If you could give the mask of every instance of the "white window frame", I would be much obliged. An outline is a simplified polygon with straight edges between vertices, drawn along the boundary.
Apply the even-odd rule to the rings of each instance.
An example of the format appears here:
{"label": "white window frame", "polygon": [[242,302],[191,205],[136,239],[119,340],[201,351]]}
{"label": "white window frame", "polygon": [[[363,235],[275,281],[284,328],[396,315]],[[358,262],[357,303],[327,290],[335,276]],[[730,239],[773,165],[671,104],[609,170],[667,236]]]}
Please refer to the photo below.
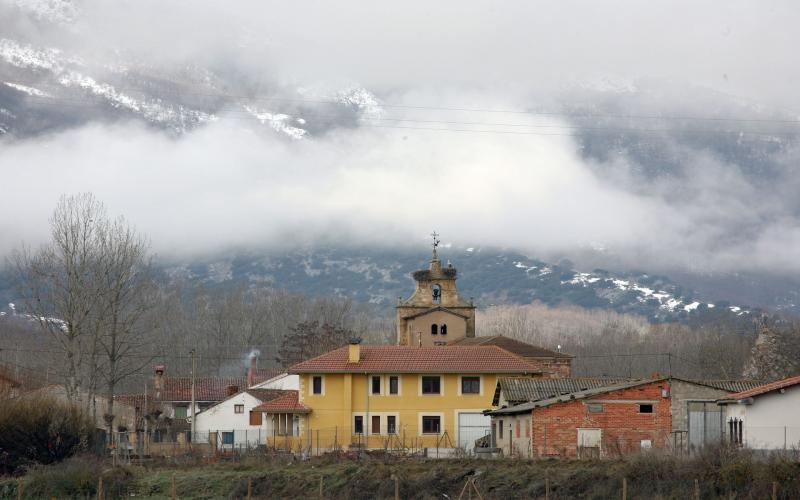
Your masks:
{"label": "white window frame", "polygon": [[[445,392],[445,379],[443,375],[439,374],[420,374],[418,378],[418,395],[424,397],[435,397],[444,396]],[[423,377],[439,377],[439,387],[440,391],[438,394],[434,393],[429,394],[423,393]]]}
{"label": "white window frame", "polygon": [[[402,395],[402,381],[403,377],[399,374],[390,374],[386,376],[386,396],[392,396],[396,397]],[[391,377],[396,377],[398,381],[398,390],[397,394],[391,394]]]}
{"label": "white window frame", "polygon": [[[368,382],[369,384],[368,390],[370,396],[381,396],[385,394],[384,385],[384,376],[377,374],[370,374]],[[379,392],[377,393],[373,392],[373,379],[377,377],[379,380]]]}
{"label": "white window frame", "polygon": [[[388,416],[394,416],[395,418],[396,431],[394,435],[399,435],[401,427],[400,412],[351,412],[351,426],[353,435],[359,435],[355,431],[355,416],[361,416],[364,423],[364,432],[360,434],[361,435],[376,435],[385,436],[389,435],[387,431],[388,423]],[[372,422],[372,418],[379,415],[380,419],[380,433],[373,433]]]}
{"label": "white window frame", "polygon": [[[464,375],[459,375],[458,380],[458,386],[457,390],[459,396],[483,396],[484,392],[484,379],[483,375],[477,374],[466,374]],[[462,391],[462,379],[465,377],[472,378],[477,377],[479,380],[479,393],[468,393],[464,394]]]}
{"label": "white window frame", "polygon": [[[445,431],[445,418],[443,412],[418,412],[418,436],[432,436],[437,435],[441,436]],[[440,424],[440,428],[439,433],[427,433],[423,432],[423,417],[439,417]]]}
{"label": "white window frame", "polygon": [[[308,393],[310,397],[314,397],[325,396],[326,388],[326,378],[324,374],[309,374],[308,382],[309,386]],[[321,377],[321,394],[314,393],[314,377]]]}

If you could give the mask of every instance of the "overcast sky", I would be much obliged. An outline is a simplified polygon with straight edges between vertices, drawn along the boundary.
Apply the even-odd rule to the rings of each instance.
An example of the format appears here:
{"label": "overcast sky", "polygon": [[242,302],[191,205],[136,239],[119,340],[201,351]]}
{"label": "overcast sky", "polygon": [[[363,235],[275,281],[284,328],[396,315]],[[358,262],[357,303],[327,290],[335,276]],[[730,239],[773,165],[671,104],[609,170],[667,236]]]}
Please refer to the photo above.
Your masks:
{"label": "overcast sky", "polygon": [[[763,269],[800,271],[800,219],[796,147],[775,153],[780,168],[767,187],[745,174],[738,160],[679,143],[670,145],[686,159],[675,175],[642,180],[639,164],[622,150],[602,160],[589,158],[569,128],[547,128],[553,135],[469,133],[360,127],[335,129],[321,136],[292,141],[278,135],[255,133],[224,114],[219,120],[177,138],[137,123],[93,124],[29,139],[0,139],[0,252],[46,238],[47,218],[60,194],[90,191],[150,236],[155,251],[167,256],[235,248],[287,247],[326,239],[377,246],[423,240],[434,227],[448,240],[467,245],[493,244],[544,253],[573,253],[590,246],[608,248],[630,265],[701,270]],[[800,67],[796,60],[800,6],[795,1],[720,1],[398,2],[138,1],[125,3],[90,0],[79,2],[76,20],[65,30],[49,30],[17,18],[7,35],[40,46],[55,47],[101,61],[121,60],[162,67],[202,66],[275,89],[364,87],[385,104],[385,117],[400,114],[426,120],[490,123],[569,127],[568,117],[394,108],[390,105],[516,110],[569,105],[564,96],[577,95],[620,100],[627,113],[706,116],[711,112],[692,90],[702,88],[704,96],[720,94],[739,118],[748,110],[761,119],[768,112],[800,118]],[[613,93],[574,94],[572,89],[613,87]],[[644,99],[663,87],[673,89],[663,97]]]}

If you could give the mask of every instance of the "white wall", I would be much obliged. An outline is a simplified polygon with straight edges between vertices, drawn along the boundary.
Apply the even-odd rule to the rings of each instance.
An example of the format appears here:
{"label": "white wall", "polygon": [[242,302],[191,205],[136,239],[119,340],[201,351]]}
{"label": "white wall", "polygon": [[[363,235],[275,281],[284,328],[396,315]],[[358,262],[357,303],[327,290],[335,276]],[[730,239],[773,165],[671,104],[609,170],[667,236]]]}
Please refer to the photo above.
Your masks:
{"label": "white wall", "polygon": [[[238,447],[247,445],[254,446],[263,444],[266,436],[263,428],[259,425],[250,425],[250,411],[262,402],[246,392],[240,392],[196,415],[196,442],[207,442],[209,432],[218,432],[218,447],[224,448],[222,432],[234,432],[234,446]],[[244,405],[243,413],[235,414],[235,405]]]}
{"label": "white wall", "polygon": [[785,388],[784,394],[777,391],[754,397],[751,405],[737,404],[726,404],[725,430],[728,431],[727,423],[730,418],[738,418],[744,420],[744,430],[743,435],[744,445],[753,449],[764,449],[781,450],[785,448],[790,449],[800,447],[800,385]]}
{"label": "white wall", "polygon": [[300,386],[299,375],[295,374],[282,374],[273,378],[252,386],[253,389],[271,389],[294,390],[299,390]]}

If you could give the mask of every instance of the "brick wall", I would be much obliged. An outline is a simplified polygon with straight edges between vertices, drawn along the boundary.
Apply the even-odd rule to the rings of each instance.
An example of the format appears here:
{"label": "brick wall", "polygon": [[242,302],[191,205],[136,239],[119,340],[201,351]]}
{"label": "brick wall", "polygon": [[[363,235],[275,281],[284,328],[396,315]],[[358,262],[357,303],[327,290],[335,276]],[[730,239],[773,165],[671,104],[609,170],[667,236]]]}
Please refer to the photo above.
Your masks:
{"label": "brick wall", "polygon": [[544,378],[567,378],[571,377],[571,366],[572,358],[529,358],[524,359],[542,371]]}
{"label": "brick wall", "polygon": [[[579,429],[601,429],[601,445],[598,451],[601,456],[611,456],[639,451],[643,440],[649,440],[653,448],[662,448],[667,446],[671,430],[671,418],[670,399],[662,397],[662,389],[669,389],[669,381],[657,381],[640,386],[597,395],[590,398],[561,403],[533,410],[532,435],[532,450],[536,456],[578,456],[580,451],[586,454],[596,453],[594,449],[578,450],[578,439]],[[640,413],[640,404],[653,404],[653,413]],[[590,413],[589,404],[603,405],[600,413]]]}

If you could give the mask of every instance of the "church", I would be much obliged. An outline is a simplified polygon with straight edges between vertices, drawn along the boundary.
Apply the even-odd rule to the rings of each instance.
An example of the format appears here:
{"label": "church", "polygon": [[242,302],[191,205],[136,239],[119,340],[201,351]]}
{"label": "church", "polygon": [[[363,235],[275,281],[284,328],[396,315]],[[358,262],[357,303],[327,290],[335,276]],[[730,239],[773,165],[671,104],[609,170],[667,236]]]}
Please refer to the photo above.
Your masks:
{"label": "church", "polygon": [[466,300],[460,296],[456,285],[457,269],[450,264],[443,267],[437,251],[439,241],[434,233],[433,253],[428,269],[420,270],[413,273],[413,277],[416,283],[416,288],[412,296],[406,300],[400,299],[397,308],[397,345],[425,347],[444,345],[460,339],[475,337],[475,307],[472,299]]}
{"label": "church", "polygon": [[490,418],[483,413],[491,408],[499,379],[503,377],[539,378],[570,377],[571,356],[555,352],[502,336],[476,336],[476,308],[473,301],[461,297],[456,286],[457,271],[451,264],[443,266],[438,253],[439,242],[434,232],[433,252],[427,269],[414,272],[415,290],[407,300],[400,299],[397,305],[397,342],[393,345],[362,345],[355,339],[350,344],[292,366],[288,372],[299,375],[299,389],[293,409],[284,409],[295,423],[290,434],[275,435],[267,439],[267,445],[304,448],[314,435],[314,443],[319,450],[365,448],[424,448],[473,450],[477,441],[490,435]]}

